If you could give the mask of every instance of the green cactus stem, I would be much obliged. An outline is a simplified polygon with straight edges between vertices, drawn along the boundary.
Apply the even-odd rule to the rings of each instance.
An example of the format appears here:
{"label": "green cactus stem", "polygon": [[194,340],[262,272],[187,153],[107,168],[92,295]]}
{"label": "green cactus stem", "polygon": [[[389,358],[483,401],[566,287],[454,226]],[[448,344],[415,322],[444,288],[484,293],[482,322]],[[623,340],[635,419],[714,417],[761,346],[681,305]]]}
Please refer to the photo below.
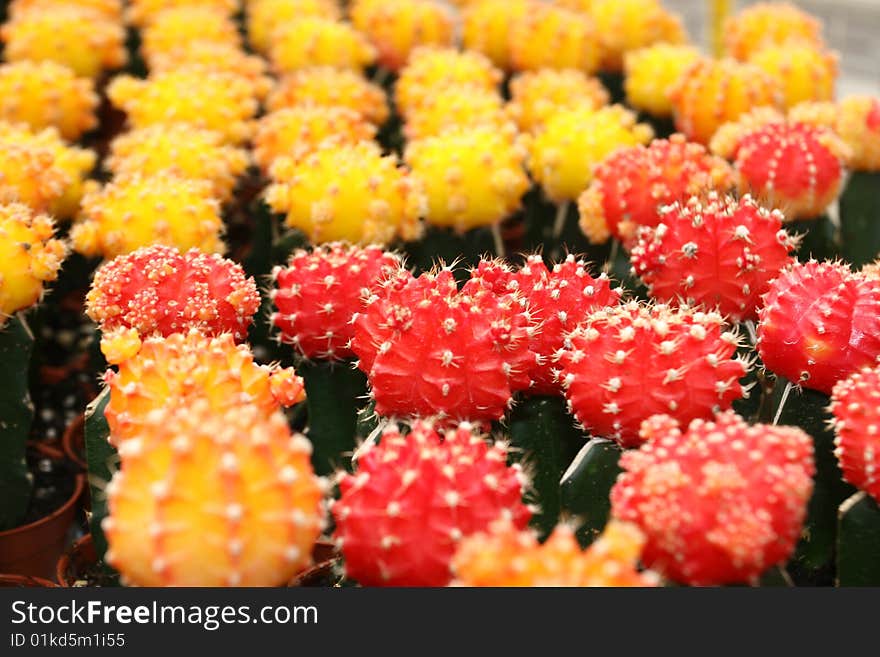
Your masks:
{"label": "green cactus stem", "polygon": [[354,368],[351,361],[334,362],[314,361],[303,361],[297,367],[297,373],[304,378],[307,401],[307,434],[313,445],[312,463],[317,474],[326,475],[350,464],[350,457],[355,448],[358,431],[358,410],[367,403],[367,384],[365,375],[359,370]]}
{"label": "green cactus stem", "polygon": [[119,458],[115,449],[109,442],[110,431],[104,412],[110,398],[110,388],[105,388],[87,407],[85,413],[84,438],[90,490],[91,508],[89,519],[90,530],[99,563],[103,563],[107,545],[101,523],[107,514],[107,498],[105,490],[118,466]]}
{"label": "green cactus stem", "polygon": [[785,224],[785,229],[791,234],[801,235],[800,245],[797,252],[798,259],[803,262],[811,258],[821,261],[838,257],[840,250],[838,242],[839,236],[835,226],[827,214],[815,219],[792,221]]}
{"label": "green cactus stem", "polygon": [[852,173],[839,202],[841,229],[841,254],[854,268],[858,268],[877,259],[880,254],[880,172],[866,172],[858,171]]}
{"label": "green cactus stem", "polygon": [[408,264],[415,268],[417,274],[422,272],[429,271],[439,262],[450,264],[455,262],[460,266],[456,271],[456,278],[467,275],[466,268],[474,266],[488,254],[505,255],[496,253],[496,244],[492,229],[487,227],[476,228],[463,233],[458,233],[448,228],[428,226],[420,240],[404,243],[403,248]]}
{"label": "green cactus stem", "polygon": [[510,414],[509,429],[512,459],[521,463],[525,471],[531,475],[532,501],[540,507],[533,517],[532,526],[539,531],[541,538],[546,537],[558,523],[561,507],[560,478],[586,440],[585,435],[577,428],[561,397],[549,396],[536,396],[524,400],[516,405]]}
{"label": "green cactus stem", "polygon": [[837,552],[837,586],[880,586],[880,525],[880,507],[874,499],[864,492],[858,492],[843,503],[839,509]]}
{"label": "green cactus stem", "polygon": [[610,492],[620,472],[619,461],[622,451],[615,442],[594,437],[580,451],[564,474],[560,483],[563,513],[576,521],[578,541],[585,547],[593,542],[604,529],[610,514]]}
{"label": "green cactus stem", "polygon": [[11,318],[0,331],[0,360],[4,367],[4,379],[0,385],[0,530],[6,530],[19,526],[26,513],[31,494],[32,480],[26,461],[26,448],[34,413],[28,386],[30,361],[34,338],[25,320],[18,315]]}

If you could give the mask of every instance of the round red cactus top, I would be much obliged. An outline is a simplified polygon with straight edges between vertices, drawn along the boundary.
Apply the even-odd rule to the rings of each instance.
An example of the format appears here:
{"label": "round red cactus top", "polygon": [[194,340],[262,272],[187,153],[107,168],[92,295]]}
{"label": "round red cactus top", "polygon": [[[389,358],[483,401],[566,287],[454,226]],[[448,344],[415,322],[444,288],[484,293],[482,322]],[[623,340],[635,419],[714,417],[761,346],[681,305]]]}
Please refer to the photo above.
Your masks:
{"label": "round red cactus top", "polygon": [[735,321],[756,319],[762,296],[778,273],[795,260],[791,254],[798,242],[782,228],[783,216],[779,211],[770,211],[760,206],[748,195],[738,199],[711,193],[702,199],[695,197],[685,203],[667,206],[658,211],[659,223],[656,227],[641,227],[639,239],[631,254],[633,272],[645,283],[652,298],[667,303],[681,302],[717,310]]}
{"label": "round red cactus top", "polygon": [[642,558],[645,565],[679,582],[695,585],[713,585],[750,582],[771,566],[788,560],[799,537],[813,485],[813,445],[810,437],[798,428],[748,424],[731,410],[717,415],[714,421],[694,420],[684,433],[676,421],[667,416],[655,416],[642,423],[641,435],[646,441],[639,449],[623,453],[620,464],[624,471],[611,491],[612,517],[636,523],[648,537]]}
{"label": "round red cactus top", "polygon": [[829,394],[837,381],[862,368],[877,363],[880,356],[880,279],[851,270],[842,263],[810,261],[796,264],[772,282],[759,315],[757,348],[764,365],[770,370],[796,384]]}
{"label": "round red cactus top", "polygon": [[699,311],[685,307],[676,309],[663,305],[651,305],[630,302],[593,313],[586,322],[569,336],[566,347],[559,356],[560,375],[570,409],[580,423],[594,436],[614,439],[625,447],[637,446],[645,439],[638,433],[641,422],[652,414],[665,413],[682,422],[710,417],[714,411],[727,409],[747,392],[739,380],[748,372],[749,363],[735,356],[738,339],[736,333],[727,330],[720,313]]}
{"label": "round red cactus top", "polygon": [[713,189],[723,191],[732,188],[734,181],[733,171],[728,163],[721,158],[710,154],[702,144],[686,141],[682,134],[673,134],[668,140],[658,139],[645,146],[640,145],[618,150],[597,167],[593,182],[578,200],[582,229],[592,243],[601,243],[612,237],[621,240],[628,249],[634,246],[639,226],[654,226],[658,223],[657,208]]}
{"label": "round red cactus top", "polygon": [[438,433],[430,423],[418,420],[407,435],[391,424],[384,431],[378,444],[367,449],[359,459],[355,474],[342,474],[339,482],[341,497],[332,508],[347,574],[364,585],[409,586],[444,586],[452,578],[451,561],[461,539],[486,529],[498,519],[508,519],[518,529],[524,529],[532,514],[521,500],[525,479],[520,467],[506,465],[507,453],[502,445],[489,443],[466,424]]}
{"label": "round red cactus top", "polygon": [[260,304],[260,296],[253,278],[246,277],[241,266],[216,254],[208,254],[195,249],[182,253],[170,246],[154,245],[117,257],[98,270],[86,299],[87,315],[99,324],[102,332],[120,328],[133,328],[143,337],[155,335],[167,336],[176,333],[185,333],[194,328],[212,335],[230,332],[238,342],[246,340],[248,328]]}
{"label": "round red cactus top", "polygon": [[443,416],[457,420],[492,421],[502,417],[515,392],[530,386],[529,371],[540,360],[529,348],[529,338],[535,323],[521,294],[496,294],[477,279],[472,279],[459,291],[451,269],[445,269],[417,277],[402,271],[378,287],[354,322],[355,333],[351,346],[359,358],[359,367],[367,374],[378,415],[397,417]]}
{"label": "round red cactus top", "polygon": [[880,366],[864,368],[837,383],[832,392],[830,410],[834,417],[836,454],[845,478],[848,482],[870,494],[874,499],[880,501],[880,402]]}
{"label": "round red cactus top", "polygon": [[360,247],[337,243],[331,243],[308,250],[298,250],[291,255],[287,267],[277,267],[273,272],[277,288],[270,293],[277,310],[271,317],[272,324],[279,329],[281,341],[292,345],[303,357],[322,360],[338,360],[354,356],[349,344],[354,334],[352,318],[360,309],[364,298],[369,296],[371,288],[389,276],[402,265],[400,257],[377,246]]}

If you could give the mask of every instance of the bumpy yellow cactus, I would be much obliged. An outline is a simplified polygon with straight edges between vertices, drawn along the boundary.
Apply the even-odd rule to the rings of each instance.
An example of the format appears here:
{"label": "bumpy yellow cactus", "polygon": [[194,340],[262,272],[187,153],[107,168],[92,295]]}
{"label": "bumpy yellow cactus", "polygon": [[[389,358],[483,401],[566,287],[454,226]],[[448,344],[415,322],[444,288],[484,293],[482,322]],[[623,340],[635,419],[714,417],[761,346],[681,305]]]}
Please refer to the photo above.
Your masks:
{"label": "bumpy yellow cactus", "polygon": [[381,125],[386,121],[390,113],[384,91],[378,86],[368,81],[360,73],[324,66],[317,66],[298,71],[283,78],[269,95],[266,102],[268,110],[273,111],[288,107],[311,104],[323,107],[346,107],[357,112],[374,125]]}
{"label": "bumpy yellow cactus", "polygon": [[244,173],[249,162],[246,151],[223,143],[222,135],[211,131],[195,129],[183,124],[158,124],[121,134],[111,144],[110,155],[104,164],[114,175],[123,176],[137,174],[148,177],[164,172],[186,179],[207,181],[212,184],[213,195],[224,201],[230,198],[238,177]]}
{"label": "bumpy yellow cactus", "polygon": [[429,0],[353,0],[349,12],[353,25],[367,36],[376,49],[379,64],[390,70],[397,71],[405,64],[412,50],[421,45],[452,45],[454,37],[453,17],[448,8]]}
{"label": "bumpy yellow cactus", "polygon": [[724,123],[734,120],[751,109],[765,105],[777,107],[781,104],[781,95],[775,82],[756,65],[738,62],[729,58],[719,60],[701,59],[691,65],[681,76],[669,95],[673,108],[677,128],[692,140],[707,144],[716,130]]}
{"label": "bumpy yellow cactus", "polygon": [[119,179],[99,189],[91,190],[82,198],[82,220],[73,225],[71,237],[75,250],[87,256],[102,255],[108,259],[151,244],[162,244],[174,246],[183,251],[194,247],[206,252],[221,252],[225,249],[220,236],[223,227],[219,201],[212,197],[212,184],[205,181],[185,180],[166,172],[146,177],[136,175]]}
{"label": "bumpy yellow cactus", "polygon": [[674,111],[669,97],[669,93],[683,73],[695,62],[700,59],[700,52],[692,46],[660,43],[648,47],[627,52],[624,58],[625,81],[624,85],[628,103],[633,107],[657,117],[670,117]]}
{"label": "bumpy yellow cactus", "polygon": [[502,78],[501,72],[495,68],[487,57],[479,53],[471,51],[459,51],[452,48],[420,47],[413,51],[406,65],[401,71],[395,86],[395,99],[398,110],[405,116],[414,108],[426,100],[442,93],[445,88],[451,86],[476,86],[491,92],[497,90]]}
{"label": "bumpy yellow cactus", "polygon": [[522,73],[513,78],[510,84],[511,102],[508,106],[509,113],[522,131],[532,132],[540,128],[550,116],[561,110],[578,107],[596,109],[607,104],[609,100],[609,94],[599,81],[579,71],[569,69],[565,70],[543,69],[538,71]]}
{"label": "bumpy yellow cactus", "polygon": [[835,130],[851,149],[851,156],[848,161],[850,168],[859,171],[880,171],[880,98],[867,96],[850,96],[838,102],[838,115],[835,122]]}
{"label": "bumpy yellow cactus", "polygon": [[5,43],[4,58],[11,62],[26,60],[39,61],[51,61],[69,66],[78,76],[96,78],[104,71],[118,68],[126,64],[125,31],[121,24],[87,8],[55,3],[50,10],[18,12],[15,17],[0,28],[0,37]]}
{"label": "bumpy yellow cactus", "polygon": [[4,153],[0,161],[0,203],[21,202],[39,212],[48,212],[62,216],[69,216],[69,212],[77,204],[84,176],[94,165],[96,155],[91,151],[67,146],[55,128],[46,128],[34,134],[25,124],[13,124],[0,122],[0,152]]}
{"label": "bumpy yellow cactus", "polygon": [[407,116],[403,132],[408,140],[419,139],[440,134],[451,127],[461,127],[487,124],[495,126],[500,130],[515,130],[500,96],[497,92],[474,86],[452,86],[431,97],[427,97],[419,104],[412,108]]}
{"label": "bumpy yellow cactus", "polygon": [[0,119],[14,123],[25,123],[35,130],[52,126],[56,127],[65,139],[76,141],[83,133],[97,126],[95,112],[99,102],[92,79],[78,77],[69,67],[49,61],[37,62],[21,61],[13,63],[0,65]]}
{"label": "bumpy yellow cactus", "polygon": [[766,46],[794,40],[800,40],[811,44],[818,48],[822,48],[821,25],[818,20],[789,3],[756,3],[726,21],[723,31],[726,54],[741,60],[746,60]]}
{"label": "bumpy yellow cactus", "polygon": [[0,204],[0,331],[11,314],[36,304],[42,296],[45,282],[55,281],[59,269],[66,254],[66,245],[54,237],[54,224],[46,214],[35,214],[28,206],[18,203]]}
{"label": "bumpy yellow cactus", "polygon": [[583,587],[588,586],[613,587],[633,587],[656,586],[660,579],[652,572],[640,573],[637,566],[646,538],[635,525],[618,521],[611,521],[603,532],[587,550],[582,550],[572,529],[565,526],[558,526],[544,544],[539,544],[532,532],[518,532],[511,523],[498,523],[487,533],[480,533],[464,540],[458,550],[452,564],[456,577],[455,586],[499,586],[522,587],[549,586]]}
{"label": "bumpy yellow cactus", "polygon": [[531,139],[529,147],[529,168],[534,179],[539,182],[548,198],[557,203],[576,199],[592,181],[594,168],[617,148],[647,143],[652,139],[653,131],[648,125],[637,123],[635,115],[621,106],[613,105],[595,111],[581,108],[566,110],[553,115],[541,130]]}
{"label": "bumpy yellow cactus", "polygon": [[123,0],[64,0],[63,4],[55,0],[15,0],[8,3],[10,15],[14,18],[29,11],[45,11],[54,9],[60,4],[93,11],[109,19],[119,22],[123,20]]}
{"label": "bumpy yellow cactus", "polygon": [[204,401],[187,405],[177,404],[157,409],[144,428],[144,435],[120,450],[121,466],[107,488],[109,514],[102,524],[108,540],[107,561],[121,573],[124,583],[149,586],[278,586],[311,563],[311,551],[323,525],[322,485],[310,466],[311,443],[302,435],[292,435],[280,411],[267,416],[258,409],[244,404],[217,415]]}
{"label": "bumpy yellow cactus", "polygon": [[185,4],[178,7],[167,9],[156,15],[150,25],[142,30],[141,35],[142,40],[141,49],[147,64],[151,66],[156,57],[183,48],[189,48],[193,43],[204,42],[222,44],[232,47],[239,47],[241,40],[237,27],[229,16],[210,7]]}
{"label": "bumpy yellow cactus", "polygon": [[375,62],[377,53],[365,36],[353,28],[350,24],[319,17],[307,16],[294,21],[277,29],[272,36],[272,42],[269,49],[269,58],[278,73],[288,73],[312,66],[324,65],[358,71]]}
{"label": "bumpy yellow cactus", "polygon": [[521,198],[530,185],[524,168],[525,150],[491,126],[473,128],[459,128],[444,132],[442,136],[411,142],[406,149],[405,160],[411,166],[413,176],[419,180],[427,198],[426,221],[434,225],[448,226],[460,231],[498,223],[519,207]]}
{"label": "bumpy yellow cactus", "polygon": [[243,403],[253,406],[268,415],[284,406],[289,406],[304,400],[303,380],[291,369],[257,364],[247,344],[237,345],[231,333],[210,337],[196,329],[163,337],[157,336],[141,338],[136,329],[117,329],[105,334],[100,347],[110,363],[118,366],[118,372],[109,370],[105,377],[110,390],[110,398],[105,412],[111,432],[111,442],[116,446],[138,438],[153,411],[180,402],[185,404],[195,399],[204,399],[214,413],[220,414]]}
{"label": "bumpy yellow cactus", "polygon": [[807,101],[829,101],[833,99],[838,68],[836,54],[818,48],[811,43],[796,42],[767,46],[752,56],[749,60],[771,76],[782,91],[784,108],[790,108],[799,103]]}
{"label": "bumpy yellow cactus", "polygon": [[510,31],[510,57],[512,68],[519,71],[547,68],[571,68],[590,73],[598,70],[600,59],[599,37],[594,23],[588,16],[567,10],[556,6],[536,3],[531,5],[523,17],[513,22]]}
{"label": "bumpy yellow cactus", "polygon": [[524,18],[534,5],[533,0],[476,0],[464,9],[462,15],[462,40],[465,48],[482,53],[491,59],[496,66],[505,70],[512,70],[510,50],[510,35],[513,24]]}
{"label": "bumpy yellow cactus", "polygon": [[238,8],[239,0],[186,0],[182,3],[178,0],[130,0],[129,5],[128,17],[135,25],[144,26],[153,23],[159,15],[170,9],[175,9],[182,5],[186,6],[209,9],[215,13],[230,16],[234,14]]}
{"label": "bumpy yellow cactus", "polygon": [[305,16],[316,16],[331,19],[340,19],[339,7],[335,0],[249,0],[246,4],[246,22],[249,42],[257,52],[267,53],[272,40],[272,35],[277,28]]}
{"label": "bumpy yellow cactus", "polygon": [[373,139],[377,129],[356,112],[344,107],[323,107],[312,105],[301,105],[272,112],[260,119],[253,141],[255,162],[267,173],[272,165],[279,157],[301,158],[312,152],[325,140],[330,139],[338,143],[354,144],[358,142]]}
{"label": "bumpy yellow cactus", "polygon": [[272,167],[271,174],[277,182],[266,190],[266,200],[275,212],[287,212],[287,224],[304,232],[314,244],[341,240],[362,244],[390,242],[396,235],[406,240],[418,238],[421,229],[419,219],[425,199],[406,170],[399,167],[394,156],[383,156],[378,146],[371,142],[361,142],[354,145],[326,144],[298,162],[290,158],[280,158]]}
{"label": "bumpy yellow cactus", "polygon": [[602,46],[601,68],[608,71],[622,71],[624,62],[624,56],[630,51],[663,42],[676,44],[685,42],[687,37],[679,18],[663,8],[658,0],[593,0],[590,15],[594,21]]}
{"label": "bumpy yellow cactus", "polygon": [[254,125],[252,120],[258,109],[258,103],[252,93],[251,85],[245,80],[234,74],[202,71],[195,69],[182,69],[155,74],[144,80],[125,75],[117,77],[108,85],[107,94],[113,104],[127,113],[130,122],[136,129],[156,124],[181,123],[197,128],[218,131],[229,143],[241,143],[251,135]]}

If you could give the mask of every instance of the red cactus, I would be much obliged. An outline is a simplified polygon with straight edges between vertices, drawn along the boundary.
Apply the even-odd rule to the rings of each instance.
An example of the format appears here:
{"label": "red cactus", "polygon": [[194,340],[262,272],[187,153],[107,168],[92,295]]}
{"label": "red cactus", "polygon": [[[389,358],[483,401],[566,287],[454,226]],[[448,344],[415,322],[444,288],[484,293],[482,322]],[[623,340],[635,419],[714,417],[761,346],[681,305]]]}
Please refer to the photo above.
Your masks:
{"label": "red cactus", "polygon": [[592,183],[579,199],[580,222],[582,229],[592,243],[601,243],[612,237],[622,240],[627,248],[631,248],[636,241],[638,226],[654,226],[658,222],[657,208],[711,189],[725,190],[733,186],[733,171],[723,159],[709,154],[701,144],[687,142],[682,134],[674,134],[667,140],[658,139],[647,145],[620,149],[598,166]]}
{"label": "red cactus", "polygon": [[292,254],[286,268],[277,267],[273,273],[277,287],[271,294],[277,310],[271,317],[272,324],[279,329],[281,342],[292,344],[298,352],[307,358],[326,359],[344,359],[354,355],[348,345],[353,335],[352,317],[360,309],[363,298],[369,295],[369,289],[401,267],[401,260],[395,255],[374,246],[367,247],[347,246],[341,243],[331,243],[309,250],[298,250]]}
{"label": "red cactus", "polygon": [[451,563],[459,540],[489,528],[496,519],[510,519],[518,529],[524,529],[532,514],[521,501],[524,477],[517,465],[506,466],[507,453],[503,446],[489,444],[464,423],[439,435],[428,422],[417,421],[406,436],[393,426],[386,429],[378,445],[371,447],[359,459],[356,474],[342,474],[340,481],[341,496],[332,509],[348,575],[364,585],[444,586],[452,579]]}
{"label": "red cactus", "polygon": [[633,270],[647,286],[652,298],[668,303],[684,301],[691,305],[699,304],[708,309],[716,308],[723,314],[736,321],[756,318],[761,296],[767,291],[770,281],[794,259],[790,254],[797,242],[782,228],[783,215],[777,211],[769,211],[759,206],[748,195],[738,200],[710,193],[705,200],[694,197],[685,204],[676,204],[662,208],[658,214],[660,222],[655,228],[641,227],[638,241],[631,254]]}
{"label": "red cactus", "polygon": [[472,276],[491,286],[496,293],[505,294],[519,292],[525,297],[532,317],[538,324],[538,330],[531,332],[530,349],[540,359],[527,371],[532,383],[529,394],[561,394],[561,386],[557,380],[553,358],[564,346],[565,336],[586,319],[592,311],[619,304],[620,290],[612,287],[606,273],[592,279],[585,262],[577,260],[572,254],[549,270],[540,255],[532,255],[521,269],[515,271],[491,261],[481,261]]}
{"label": "red cactus", "polygon": [[880,501],[880,406],[877,401],[880,396],[880,367],[863,369],[838,382],[833,388],[830,409],[834,417],[836,454],[845,478],[848,482],[865,491],[876,500]]}
{"label": "red cactus", "polygon": [[667,416],[655,416],[642,423],[641,435],[646,441],[640,449],[623,453],[620,464],[624,470],[611,492],[612,515],[619,519],[636,523],[648,537],[642,558],[645,565],[677,581],[694,585],[711,585],[752,581],[768,568],[789,558],[799,537],[811,493],[814,469],[812,439],[799,428],[749,424],[731,411],[717,415],[714,421],[693,420],[684,435],[676,421]]}
{"label": "red cactus", "polygon": [[639,432],[640,423],[652,414],[665,413],[682,422],[709,417],[714,411],[726,409],[747,390],[738,381],[748,370],[748,363],[733,356],[739,339],[734,333],[725,331],[722,317],[714,312],[699,312],[689,308],[673,309],[663,305],[643,305],[636,302],[594,312],[582,326],[570,335],[566,349],[559,355],[560,375],[571,411],[592,435],[616,439],[624,447],[638,446],[642,441]]}
{"label": "red cactus", "polygon": [[192,327],[215,336],[228,331],[240,342],[247,338],[247,330],[260,304],[260,297],[253,278],[246,278],[241,266],[216,254],[206,254],[194,248],[182,254],[172,246],[153,245],[116,258],[98,269],[86,299],[88,315],[106,332],[120,327],[136,329],[141,336],[187,333]]}
{"label": "red cactus", "polygon": [[379,415],[403,417],[437,415],[458,420],[489,421],[502,417],[515,391],[529,387],[528,372],[538,359],[529,349],[529,336],[534,324],[519,294],[496,295],[475,278],[459,291],[450,269],[443,270],[415,278],[403,271],[380,286],[354,321],[355,335],[351,345],[359,359],[359,367],[367,374]]}
{"label": "red cactus", "polygon": [[759,314],[757,351],[768,369],[797,384],[829,394],[836,382],[863,367],[875,364],[880,358],[880,279],[853,272],[841,263],[811,261],[796,265],[784,272],[773,282],[764,298],[764,305]]}

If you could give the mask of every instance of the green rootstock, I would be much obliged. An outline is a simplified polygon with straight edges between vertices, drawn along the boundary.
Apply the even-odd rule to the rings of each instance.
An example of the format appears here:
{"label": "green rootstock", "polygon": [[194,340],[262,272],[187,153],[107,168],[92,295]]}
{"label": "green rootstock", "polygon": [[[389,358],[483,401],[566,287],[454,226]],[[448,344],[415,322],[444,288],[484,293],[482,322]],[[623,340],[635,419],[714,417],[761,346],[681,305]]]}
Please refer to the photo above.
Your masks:
{"label": "green rootstock", "polygon": [[0,360],[3,364],[4,373],[0,388],[0,531],[18,527],[25,514],[30,500],[32,481],[26,462],[26,447],[32,423],[34,411],[28,388],[30,361],[34,339],[30,329],[22,318],[14,315],[0,331]]}
{"label": "green rootstock", "polygon": [[367,401],[367,384],[365,374],[353,367],[351,361],[332,362],[316,361],[303,361],[297,368],[297,373],[304,378],[307,400],[308,427],[307,435],[313,445],[312,463],[318,475],[330,474],[350,463],[350,458],[355,446],[358,433],[358,411]]}
{"label": "green rootstock", "polygon": [[118,454],[109,441],[110,430],[104,412],[110,397],[110,388],[105,388],[87,407],[85,413],[84,438],[90,490],[91,512],[89,519],[90,529],[95,549],[98,556],[99,563],[103,563],[107,545],[101,523],[108,511],[105,490],[119,464]]}
{"label": "green rootstock", "polygon": [[593,437],[580,451],[564,475],[560,483],[563,512],[576,522],[578,541],[585,547],[594,541],[604,528],[610,515],[610,492],[621,471],[619,460],[622,453],[616,442]]}
{"label": "green rootstock", "polygon": [[[789,571],[797,584],[829,584],[833,581],[834,557],[837,535],[837,518],[839,505],[856,490],[844,481],[834,451],[834,435],[828,424],[831,416],[827,409],[830,400],[826,395],[807,389],[798,390],[793,389],[789,395],[779,419],[779,425],[794,425],[801,428],[813,438],[816,470],[813,493],[809,503],[803,534],[789,565]],[[777,409],[787,382],[779,377],[774,390],[772,408]]]}
{"label": "green rootstock", "polygon": [[837,585],[842,586],[880,586],[880,529],[880,507],[874,499],[864,492],[860,492],[847,499],[839,508],[837,555]]}
{"label": "green rootstock", "polygon": [[491,227],[477,228],[459,234],[451,229],[432,226],[427,226],[423,238],[403,244],[403,250],[406,255],[407,263],[419,273],[432,270],[440,261],[450,266],[454,262],[460,266],[455,273],[463,275],[467,274],[464,268],[476,266],[483,257],[497,255]]}
{"label": "green rootstock", "polygon": [[532,523],[542,537],[548,535],[558,522],[561,509],[560,478],[585,441],[585,436],[575,425],[571,415],[567,412],[564,400],[557,396],[537,396],[526,399],[514,407],[510,414],[509,429],[512,460],[520,462],[531,477],[531,490],[527,498],[538,505],[539,511],[534,515]]}
{"label": "green rootstock", "polygon": [[841,256],[854,267],[858,268],[877,259],[880,249],[880,172],[853,172],[841,197],[839,202],[841,229]]}
{"label": "green rootstock", "polygon": [[839,237],[834,224],[826,214],[814,219],[793,221],[786,224],[785,229],[791,234],[800,235],[800,244],[797,251],[798,259],[803,262],[811,258],[820,261],[837,258],[840,254]]}

